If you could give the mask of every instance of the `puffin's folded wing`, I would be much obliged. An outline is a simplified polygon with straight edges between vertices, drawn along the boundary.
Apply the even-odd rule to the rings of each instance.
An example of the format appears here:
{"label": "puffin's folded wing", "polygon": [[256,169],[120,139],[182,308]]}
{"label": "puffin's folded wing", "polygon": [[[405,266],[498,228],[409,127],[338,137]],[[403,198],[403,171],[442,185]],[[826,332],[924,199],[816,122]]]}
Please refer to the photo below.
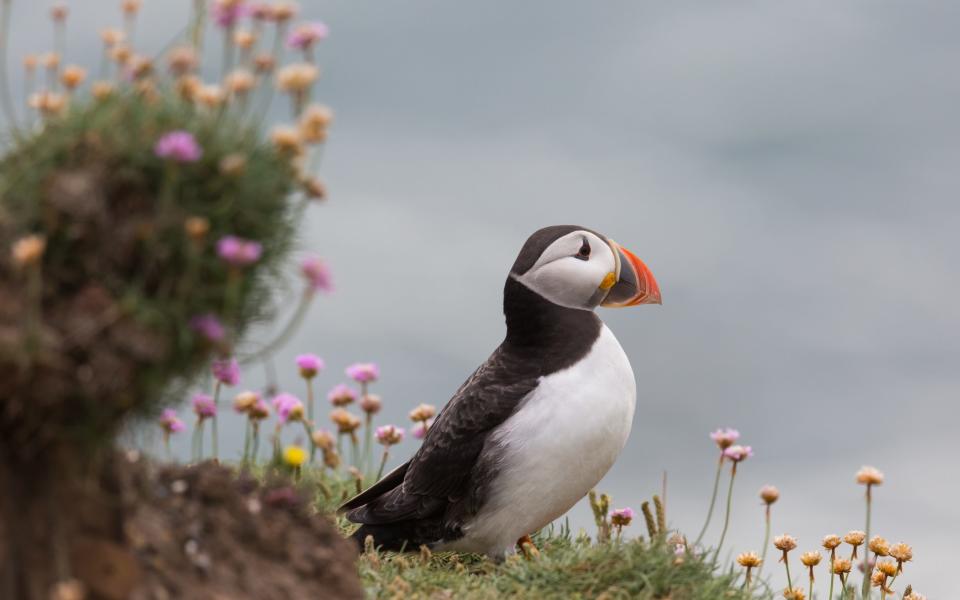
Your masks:
{"label": "puffin's folded wing", "polygon": [[406,472],[410,462],[408,461],[391,471],[372,486],[343,504],[339,507],[337,512],[342,513],[360,507],[392,490],[402,484]]}

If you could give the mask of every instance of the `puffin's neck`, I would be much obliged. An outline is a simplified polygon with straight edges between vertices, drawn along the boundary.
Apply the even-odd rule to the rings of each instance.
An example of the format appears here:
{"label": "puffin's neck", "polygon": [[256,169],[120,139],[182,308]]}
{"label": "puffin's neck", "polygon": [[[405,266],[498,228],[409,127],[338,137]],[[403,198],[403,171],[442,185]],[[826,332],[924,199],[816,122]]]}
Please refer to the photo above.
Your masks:
{"label": "puffin's neck", "polygon": [[507,334],[503,346],[508,351],[529,357],[547,373],[571,366],[588,353],[599,334],[603,322],[591,311],[573,309],[554,304],[509,276],[504,287],[504,311],[507,328]]}

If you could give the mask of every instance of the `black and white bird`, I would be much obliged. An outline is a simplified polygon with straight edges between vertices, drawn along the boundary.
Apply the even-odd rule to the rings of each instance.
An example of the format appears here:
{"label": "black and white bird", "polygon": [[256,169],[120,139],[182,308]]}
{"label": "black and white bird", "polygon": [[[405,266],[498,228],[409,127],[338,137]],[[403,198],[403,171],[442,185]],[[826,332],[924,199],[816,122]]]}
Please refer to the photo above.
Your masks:
{"label": "black and white bird", "polygon": [[454,394],[425,435],[422,445],[411,459],[341,507],[349,520],[362,525],[353,536],[361,546],[368,535],[384,550],[417,550],[422,544],[434,549],[482,553],[498,558],[513,552],[518,541],[560,517],[589,492],[612,466],[628,439],[635,407],[636,385],[632,367],[618,340],[593,311],[597,306],[618,307],[661,303],[660,290],[650,270],[635,255],[601,234],[580,226],[551,226],[535,232],[524,244],[508,276],[503,293],[507,332],[503,342]]}

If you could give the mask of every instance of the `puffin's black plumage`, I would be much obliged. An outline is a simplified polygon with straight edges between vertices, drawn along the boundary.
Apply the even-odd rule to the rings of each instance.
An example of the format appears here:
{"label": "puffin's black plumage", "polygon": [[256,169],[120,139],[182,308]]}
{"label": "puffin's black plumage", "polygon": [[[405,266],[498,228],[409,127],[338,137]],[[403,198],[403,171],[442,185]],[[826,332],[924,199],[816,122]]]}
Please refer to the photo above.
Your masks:
{"label": "puffin's black plumage", "polygon": [[[362,525],[352,536],[361,546],[368,535],[372,535],[376,545],[388,550],[415,549],[422,545],[454,540],[462,536],[461,526],[480,510],[498,467],[498,450],[489,439],[489,433],[509,418],[536,387],[540,378],[573,365],[587,354],[600,333],[602,323],[593,312],[563,307],[548,301],[509,276],[504,289],[504,311],[508,333],[503,342],[460,388],[437,417],[416,454],[405,464],[391,472],[379,482],[341,507],[349,520]],[[520,276],[533,265],[544,249],[561,236],[582,228],[573,226],[558,226],[542,229],[531,236],[518,256],[511,273]]]}

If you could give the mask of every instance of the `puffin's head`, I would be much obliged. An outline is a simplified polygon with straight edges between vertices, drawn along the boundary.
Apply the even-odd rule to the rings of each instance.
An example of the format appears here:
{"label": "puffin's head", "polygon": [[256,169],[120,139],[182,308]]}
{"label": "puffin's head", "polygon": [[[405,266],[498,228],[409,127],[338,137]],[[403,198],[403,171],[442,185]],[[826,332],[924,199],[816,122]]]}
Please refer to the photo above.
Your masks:
{"label": "puffin's head", "polygon": [[575,309],[592,310],[598,306],[617,307],[662,303],[658,285],[648,267],[631,252],[601,234],[579,226],[551,226],[539,230],[528,238],[511,269],[510,277],[554,304]]}

